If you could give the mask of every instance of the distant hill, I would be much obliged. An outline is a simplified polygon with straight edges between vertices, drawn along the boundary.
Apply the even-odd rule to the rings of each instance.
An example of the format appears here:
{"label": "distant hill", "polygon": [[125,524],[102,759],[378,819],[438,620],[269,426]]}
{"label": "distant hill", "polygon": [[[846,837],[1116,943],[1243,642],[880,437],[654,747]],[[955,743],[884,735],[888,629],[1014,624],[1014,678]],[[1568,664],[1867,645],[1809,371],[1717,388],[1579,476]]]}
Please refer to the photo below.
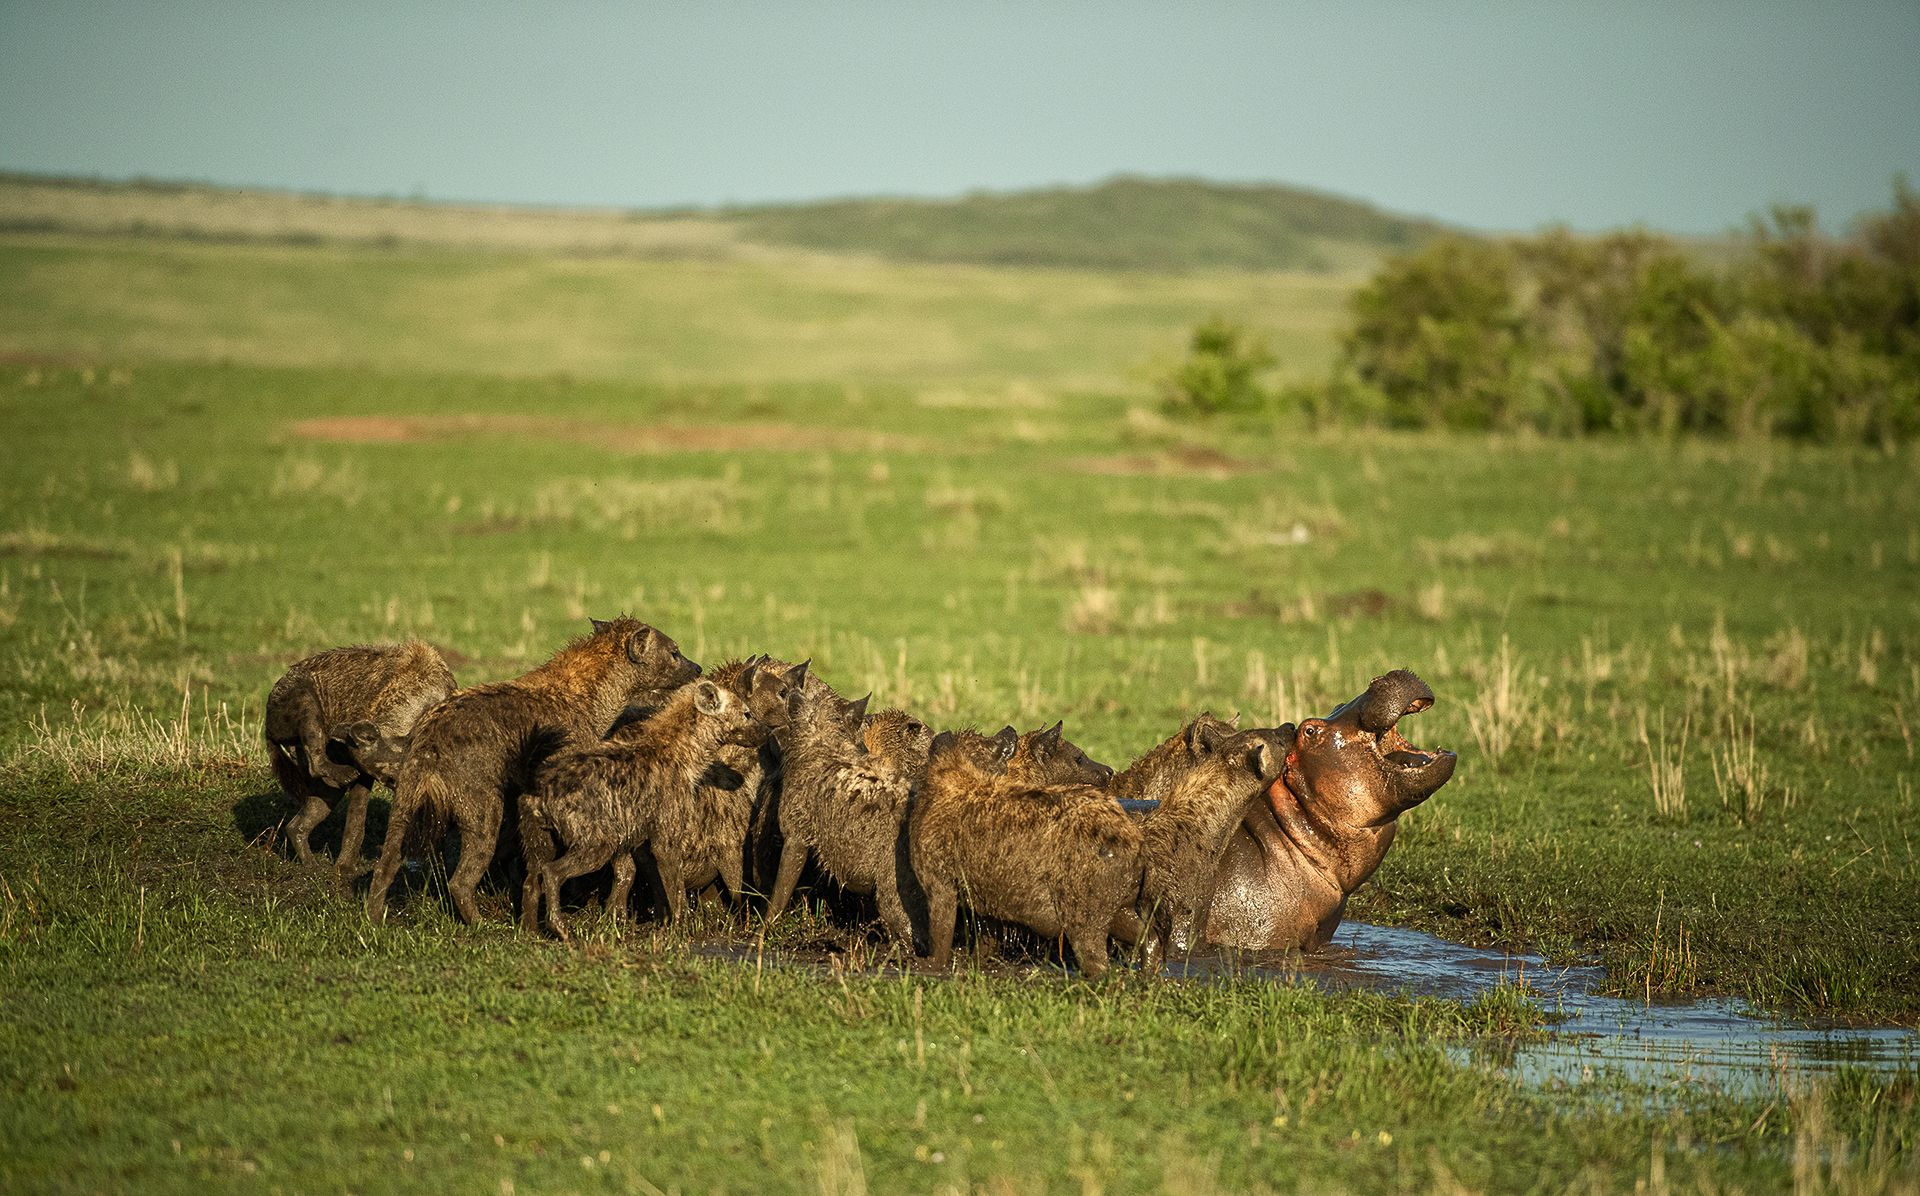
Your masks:
{"label": "distant hill", "polygon": [[953,199],[874,198],[668,211],[463,204],[409,199],[339,196],[149,180],[113,181],[0,172],[0,231],[81,233],[310,244],[433,245],[655,257],[731,257],[765,246],[902,261],[1170,272],[1203,269],[1363,271],[1448,229],[1437,223],[1387,214],[1364,203],[1288,186],[1119,177],[1092,186],[975,194]]}
{"label": "distant hill", "polygon": [[737,224],[746,240],[902,260],[1155,271],[1209,268],[1318,271],[1369,267],[1385,254],[1411,249],[1448,229],[1434,222],[1388,214],[1362,202],[1277,184],[1226,184],[1187,179],[1151,179],[1122,176],[1093,186],[968,195],[957,199],[857,199],[733,208],[701,213]]}

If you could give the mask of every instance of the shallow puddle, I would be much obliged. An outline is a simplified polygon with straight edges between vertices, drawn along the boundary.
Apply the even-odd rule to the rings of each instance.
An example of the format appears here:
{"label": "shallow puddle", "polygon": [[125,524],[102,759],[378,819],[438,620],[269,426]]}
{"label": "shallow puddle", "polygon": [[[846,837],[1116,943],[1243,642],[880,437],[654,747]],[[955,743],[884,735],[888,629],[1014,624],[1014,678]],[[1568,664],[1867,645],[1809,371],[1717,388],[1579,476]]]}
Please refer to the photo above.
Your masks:
{"label": "shallow puddle", "polygon": [[[1302,980],[1330,989],[1363,988],[1469,1001],[1500,984],[1525,983],[1542,1005],[1563,1017],[1551,1042],[1521,1045],[1493,1060],[1530,1084],[1577,1083],[1609,1074],[1655,1087],[1707,1083],[1727,1091],[1769,1089],[1790,1075],[1832,1071],[1845,1064],[1888,1071],[1920,1065],[1920,1033],[1910,1029],[1836,1025],[1748,1015],[1739,1001],[1721,998],[1646,1002],[1596,994],[1605,976],[1598,966],[1552,967],[1537,956],[1493,951],[1448,942],[1419,932],[1350,922],[1342,925],[1328,947],[1311,955],[1265,960],[1253,955],[1240,959],[1239,974]],[[1207,966],[1196,963],[1188,972],[1205,973]]]}

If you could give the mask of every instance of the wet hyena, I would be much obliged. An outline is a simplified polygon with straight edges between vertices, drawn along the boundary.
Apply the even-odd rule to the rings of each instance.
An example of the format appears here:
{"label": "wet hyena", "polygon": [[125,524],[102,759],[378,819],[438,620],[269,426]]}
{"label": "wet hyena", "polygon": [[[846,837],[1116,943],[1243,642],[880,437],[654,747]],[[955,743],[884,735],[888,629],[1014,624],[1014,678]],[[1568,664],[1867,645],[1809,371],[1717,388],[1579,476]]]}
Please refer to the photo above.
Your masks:
{"label": "wet hyena", "polygon": [[701,678],[673,693],[652,716],[627,728],[615,739],[562,751],[542,770],[539,786],[521,800],[529,843],[545,839],[561,848],[554,858],[538,860],[538,892],[533,908],[522,915],[536,924],[543,903],[548,923],[563,940],[569,933],[560,901],[560,886],[567,880],[613,863],[618,892],[631,888],[637,851],[649,847],[659,869],[672,918],[680,917],[685,904],[687,845],[699,781],[724,743],[753,743],[767,732],[735,689]]}
{"label": "wet hyena", "polygon": [[916,881],[925,893],[933,967],[949,967],[957,912],[962,902],[980,914],[1019,923],[1045,938],[1066,938],[1088,977],[1099,976],[1106,967],[1108,937],[1135,942],[1141,930],[1133,910],[1141,889],[1141,829],[1110,797],[1089,785],[1030,785],[983,771],[957,738],[945,732],[932,743],[926,772],[907,817],[907,844]]}
{"label": "wet hyena", "polygon": [[400,776],[386,837],[367,898],[368,916],[383,921],[388,890],[398,873],[411,824],[424,814],[438,824],[453,821],[461,834],[460,861],[447,885],[458,916],[470,923],[479,918],[475,887],[490,865],[505,816],[531,778],[540,758],[564,743],[596,743],[627,704],[655,699],[699,676],[699,666],[684,658],[671,637],[637,620],[623,617],[609,622],[594,620],[592,633],[569,644],[543,665],[521,677],[457,692],[427,713],[417,725]]}

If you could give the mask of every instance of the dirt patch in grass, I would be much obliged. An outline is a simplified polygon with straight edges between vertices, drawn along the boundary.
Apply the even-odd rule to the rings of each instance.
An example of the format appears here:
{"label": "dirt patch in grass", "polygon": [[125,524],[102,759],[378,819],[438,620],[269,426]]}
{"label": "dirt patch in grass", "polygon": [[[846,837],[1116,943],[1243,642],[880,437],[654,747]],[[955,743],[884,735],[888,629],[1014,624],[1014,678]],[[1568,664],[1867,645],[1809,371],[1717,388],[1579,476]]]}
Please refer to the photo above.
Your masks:
{"label": "dirt patch in grass", "polygon": [[1404,609],[1406,604],[1377,589],[1366,589],[1320,596],[1304,594],[1290,599],[1251,590],[1246,598],[1228,601],[1220,607],[1220,613],[1229,618],[1278,621],[1283,623],[1313,622],[1325,617],[1346,620],[1383,617]]}
{"label": "dirt patch in grass", "polygon": [[464,438],[497,436],[530,437],[586,444],[612,451],[641,454],[684,452],[788,452],[801,451],[932,452],[932,442],[924,438],[863,430],[770,423],[710,425],[634,424],[563,420],[535,415],[453,415],[328,417],[298,421],[288,428],[293,436],[304,440],[360,444],[438,442]]}
{"label": "dirt patch in grass", "polygon": [[1213,448],[1202,446],[1180,446],[1160,453],[1086,457],[1069,461],[1068,467],[1077,472],[1111,476],[1197,476],[1221,479],[1266,471],[1269,467],[1265,463],[1236,458]]}

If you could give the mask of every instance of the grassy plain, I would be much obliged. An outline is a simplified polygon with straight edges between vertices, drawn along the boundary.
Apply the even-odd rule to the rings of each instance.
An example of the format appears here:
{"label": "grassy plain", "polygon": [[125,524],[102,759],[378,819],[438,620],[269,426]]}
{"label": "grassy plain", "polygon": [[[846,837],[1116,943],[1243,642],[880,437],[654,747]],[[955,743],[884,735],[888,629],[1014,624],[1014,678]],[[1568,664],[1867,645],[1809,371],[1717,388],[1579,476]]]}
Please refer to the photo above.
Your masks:
{"label": "grassy plain", "polygon": [[1288,276],[1121,277],[828,261],[602,261],[514,252],[243,245],[11,234],[0,245],[0,641],[0,817],[1,1183],[10,1188],[129,1186],[607,1188],[1115,1188],[1446,1188],[1914,1186],[1914,1076],[1787,1080],[1769,1098],[1528,1091],[1481,1058],[1534,1022],[1518,994],[1460,1007],[1256,984],[1077,983],[989,971],[950,981],[867,972],[857,951],[828,973],[712,958],[698,947],[721,928],[601,937],[580,951],[449,921],[429,900],[377,929],[272,850],[272,783],[255,747],[262,695],[287,660],[323,646],[415,632],[451,649],[465,683],[519,672],[606,611],[632,610],[669,629],[702,661],[759,650],[811,658],[832,682],[949,723],[1065,721],[1091,753],[1119,764],[1202,707],[1269,720],[1323,711],[1393,664],[1418,669],[1440,697],[1408,735],[1462,752],[1457,780],[1414,814],[1354,916],[1603,962],[1623,992],[1734,992],[1771,1007],[1912,1024],[1920,1015],[1920,894],[1913,740],[1920,699],[1920,461],[1895,455],[1758,444],[1569,443],[1166,422],[1129,372],[1214,309],[1264,328],[1309,368],[1332,352],[1338,285]]}

